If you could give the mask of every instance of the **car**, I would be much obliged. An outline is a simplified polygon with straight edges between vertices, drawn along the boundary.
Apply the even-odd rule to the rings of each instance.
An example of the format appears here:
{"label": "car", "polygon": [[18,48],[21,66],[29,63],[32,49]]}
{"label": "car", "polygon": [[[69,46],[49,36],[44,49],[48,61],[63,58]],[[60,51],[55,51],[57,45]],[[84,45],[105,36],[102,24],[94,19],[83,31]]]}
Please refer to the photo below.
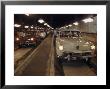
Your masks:
{"label": "car", "polygon": [[[56,43],[56,48],[57,58],[65,62],[66,61],[71,61],[80,60],[84,60],[86,62],[90,60],[91,59],[92,59],[94,51],[96,47],[91,41],[86,40],[86,38],[82,36],[80,31],[78,30],[70,29],[72,30],[68,29],[70,30],[65,29],[67,30],[61,30],[60,32],[56,32],[59,34],[57,34]],[[64,35],[62,36],[61,34],[63,33]]]}
{"label": "car", "polygon": [[18,45],[19,48],[24,47],[35,47],[40,44],[42,40],[42,36],[39,35],[41,34],[35,31],[26,31],[24,32],[14,32],[18,34],[16,36],[15,34],[14,42],[17,46]]}
{"label": "car", "polygon": [[20,42],[19,40],[19,47],[36,47],[37,43],[37,41],[36,37],[30,36],[27,36],[19,38]]}

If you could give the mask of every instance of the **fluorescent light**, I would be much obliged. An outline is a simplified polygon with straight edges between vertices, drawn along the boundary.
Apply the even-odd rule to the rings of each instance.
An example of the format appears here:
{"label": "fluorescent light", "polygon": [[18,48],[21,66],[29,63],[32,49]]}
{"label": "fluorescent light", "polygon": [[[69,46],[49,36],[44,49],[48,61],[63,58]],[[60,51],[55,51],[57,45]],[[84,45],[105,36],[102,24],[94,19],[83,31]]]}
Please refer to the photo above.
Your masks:
{"label": "fluorescent light", "polygon": [[66,27],[68,27],[67,25]]}
{"label": "fluorescent light", "polygon": [[93,22],[93,19],[92,18],[88,18],[81,21],[85,22],[83,23],[92,22]]}
{"label": "fluorescent light", "polygon": [[33,26],[30,27],[33,28]]}
{"label": "fluorescent light", "polygon": [[70,23],[69,27],[73,26],[71,25]]}
{"label": "fluorescent light", "polygon": [[15,27],[19,27],[22,26],[18,24],[14,24]]}
{"label": "fluorescent light", "polygon": [[44,23],[44,25],[49,25],[46,23]]}
{"label": "fluorescent light", "polygon": [[44,23],[44,20],[43,19],[39,19],[38,22],[40,23]]}
{"label": "fluorescent light", "polygon": [[28,14],[24,14],[28,16],[30,15]]}
{"label": "fluorescent light", "polygon": [[76,22],[72,24],[77,25],[80,23]]}
{"label": "fluorescent light", "polygon": [[48,24],[47,27],[50,27]]}
{"label": "fluorescent light", "polygon": [[25,28],[28,28],[30,26],[25,26]]}

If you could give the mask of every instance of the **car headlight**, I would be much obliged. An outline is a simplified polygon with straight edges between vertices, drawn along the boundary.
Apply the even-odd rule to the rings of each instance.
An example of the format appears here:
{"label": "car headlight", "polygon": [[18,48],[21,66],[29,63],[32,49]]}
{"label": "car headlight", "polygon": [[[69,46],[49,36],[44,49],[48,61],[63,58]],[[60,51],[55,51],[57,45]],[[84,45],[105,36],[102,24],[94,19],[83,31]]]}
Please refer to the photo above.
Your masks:
{"label": "car headlight", "polygon": [[63,50],[63,46],[61,44],[59,47],[59,50]]}
{"label": "car headlight", "polygon": [[35,38],[31,38],[32,42],[34,39]]}
{"label": "car headlight", "polygon": [[94,44],[93,46],[92,44],[91,49],[94,50],[95,48]]}
{"label": "car headlight", "polygon": [[17,41],[19,41],[19,38],[16,38]]}

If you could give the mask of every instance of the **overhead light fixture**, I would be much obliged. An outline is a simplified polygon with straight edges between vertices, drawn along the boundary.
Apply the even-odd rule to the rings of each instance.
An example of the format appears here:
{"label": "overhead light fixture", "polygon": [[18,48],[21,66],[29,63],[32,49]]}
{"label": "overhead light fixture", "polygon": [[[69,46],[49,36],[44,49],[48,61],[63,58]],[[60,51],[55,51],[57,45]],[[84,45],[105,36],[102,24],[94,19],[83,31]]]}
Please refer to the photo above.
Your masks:
{"label": "overhead light fixture", "polygon": [[68,25],[70,27],[73,25],[70,25],[72,24]]}
{"label": "overhead light fixture", "polygon": [[18,24],[14,24],[15,27],[19,27],[22,26]]}
{"label": "overhead light fixture", "polygon": [[25,26],[25,28],[28,28],[30,26]]}
{"label": "overhead light fixture", "polygon": [[46,23],[44,23],[44,25],[49,25]]}
{"label": "overhead light fixture", "polygon": [[88,18],[81,21],[85,22],[83,23],[92,22],[93,22],[93,19],[92,18]]}
{"label": "overhead light fixture", "polygon": [[68,27],[67,25],[66,27]]}
{"label": "overhead light fixture", "polygon": [[43,19],[39,19],[38,22],[40,23],[44,23],[44,20]]}
{"label": "overhead light fixture", "polygon": [[48,24],[47,27],[50,27]]}
{"label": "overhead light fixture", "polygon": [[33,28],[33,26],[30,27]]}
{"label": "overhead light fixture", "polygon": [[46,26],[49,27],[49,25]]}
{"label": "overhead light fixture", "polygon": [[28,14],[24,14],[28,16],[30,15]]}
{"label": "overhead light fixture", "polygon": [[76,22],[72,24],[77,25],[80,23]]}

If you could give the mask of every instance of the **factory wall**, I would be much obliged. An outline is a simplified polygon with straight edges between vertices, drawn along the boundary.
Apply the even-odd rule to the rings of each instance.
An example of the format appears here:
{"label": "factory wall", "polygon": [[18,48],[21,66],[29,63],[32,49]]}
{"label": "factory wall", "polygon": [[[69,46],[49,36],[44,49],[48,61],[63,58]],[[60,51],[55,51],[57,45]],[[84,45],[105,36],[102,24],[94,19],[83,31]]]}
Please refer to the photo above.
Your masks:
{"label": "factory wall", "polygon": [[93,17],[93,22],[84,23],[82,20],[78,22],[80,24],[77,26],[73,24],[72,25],[71,27],[62,28],[59,30],[69,30],[69,29],[73,30],[77,29],[75,30],[80,30],[81,32],[90,33],[97,33],[97,16]]}
{"label": "factory wall", "polygon": [[84,23],[83,21],[80,21],[79,25],[78,29],[79,28],[81,32],[93,33],[97,33],[97,17],[93,17],[93,22]]}

